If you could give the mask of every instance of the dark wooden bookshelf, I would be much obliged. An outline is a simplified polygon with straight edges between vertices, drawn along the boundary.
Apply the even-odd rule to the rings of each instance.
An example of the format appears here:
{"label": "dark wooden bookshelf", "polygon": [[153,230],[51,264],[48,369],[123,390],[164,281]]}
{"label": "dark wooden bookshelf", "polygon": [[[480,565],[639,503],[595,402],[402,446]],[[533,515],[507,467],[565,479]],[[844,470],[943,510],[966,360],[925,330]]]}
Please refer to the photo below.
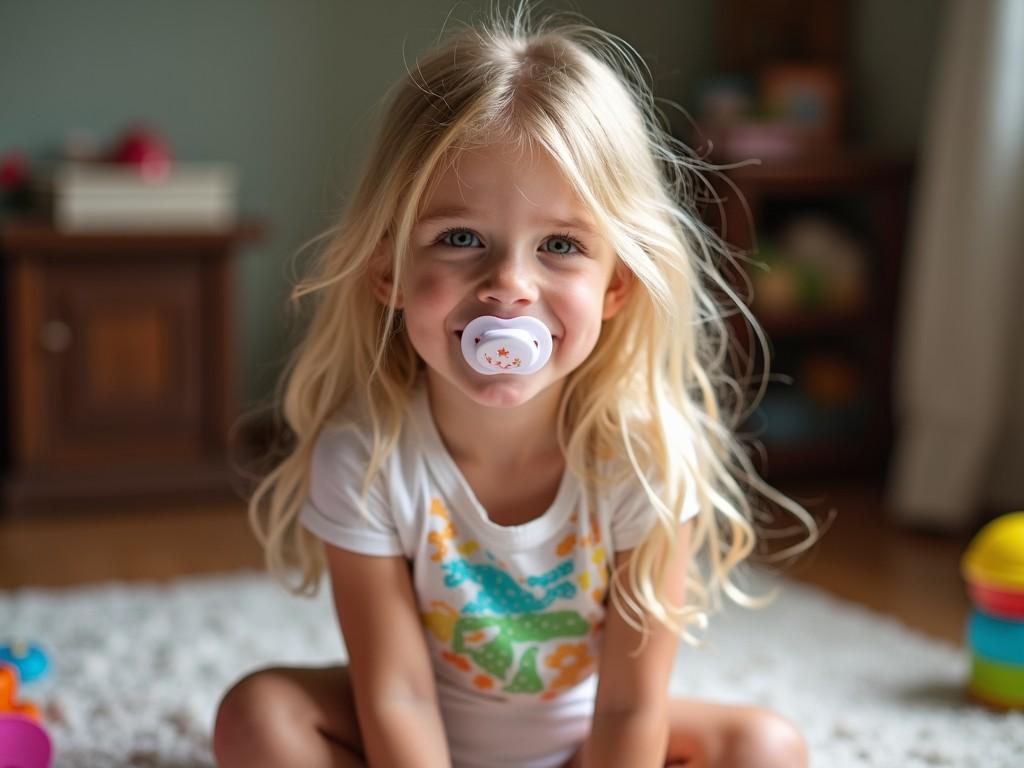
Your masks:
{"label": "dark wooden bookshelf", "polygon": [[[703,216],[739,253],[758,263],[762,243],[798,216],[814,215],[831,220],[863,245],[865,286],[862,302],[854,307],[794,308],[787,312],[759,310],[755,285],[752,308],[770,343],[771,372],[792,379],[791,385],[770,382],[761,408],[744,426],[744,433],[761,443],[767,460],[758,462],[761,469],[772,480],[879,475],[887,463],[892,435],[891,402],[894,334],[899,280],[902,268],[909,195],[913,169],[910,160],[852,150],[727,170],[714,182],[722,206],[707,204]],[[816,427],[834,420],[836,414],[813,406],[811,399],[801,394],[800,366],[811,356],[845,359],[860,381],[859,399],[844,416],[845,425],[821,431]],[[769,431],[759,437],[759,417],[775,406],[787,434],[783,440]],[[764,363],[738,317],[733,329],[747,353]],[[739,295],[746,295],[745,279],[738,273],[732,275]],[[747,279],[753,279],[757,267],[740,260]],[[801,438],[798,422],[810,427]]]}

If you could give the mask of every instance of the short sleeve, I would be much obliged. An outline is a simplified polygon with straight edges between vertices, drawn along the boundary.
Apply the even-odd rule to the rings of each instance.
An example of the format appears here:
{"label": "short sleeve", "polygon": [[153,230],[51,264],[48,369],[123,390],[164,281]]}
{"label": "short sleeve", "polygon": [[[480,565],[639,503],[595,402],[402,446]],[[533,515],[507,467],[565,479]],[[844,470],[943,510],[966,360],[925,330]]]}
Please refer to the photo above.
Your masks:
{"label": "short sleeve", "polygon": [[[631,549],[642,543],[658,521],[658,512],[651,502],[637,477],[629,477],[610,497],[610,526],[613,549],[617,552]],[[692,483],[688,483],[680,519],[680,523],[690,519],[698,513],[699,507]],[[647,472],[647,479],[653,490],[660,496],[660,483],[655,482],[651,472]]]}
{"label": "short sleeve", "polygon": [[366,438],[354,427],[327,426],[322,430],[314,446],[310,472],[310,492],[300,512],[300,522],[316,536],[337,547],[368,555],[387,556],[404,554],[389,500],[385,467],[376,474],[364,500],[361,495],[363,479],[371,454]]}

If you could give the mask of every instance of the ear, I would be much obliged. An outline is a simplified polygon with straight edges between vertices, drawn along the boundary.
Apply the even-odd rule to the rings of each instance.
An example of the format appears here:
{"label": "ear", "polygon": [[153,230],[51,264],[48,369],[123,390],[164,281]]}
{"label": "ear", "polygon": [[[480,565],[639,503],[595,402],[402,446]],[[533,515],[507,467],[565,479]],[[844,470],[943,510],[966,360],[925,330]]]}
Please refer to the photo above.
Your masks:
{"label": "ear", "polygon": [[[379,302],[385,306],[392,305],[391,293],[394,285],[393,268],[393,250],[390,235],[385,235],[375,249],[368,266],[368,274],[373,293]],[[400,289],[393,303],[394,309],[401,309],[404,302]]]}
{"label": "ear", "polygon": [[616,259],[616,264],[605,293],[603,302],[602,319],[607,320],[615,316],[625,303],[634,286],[636,278],[632,271],[620,260]]}

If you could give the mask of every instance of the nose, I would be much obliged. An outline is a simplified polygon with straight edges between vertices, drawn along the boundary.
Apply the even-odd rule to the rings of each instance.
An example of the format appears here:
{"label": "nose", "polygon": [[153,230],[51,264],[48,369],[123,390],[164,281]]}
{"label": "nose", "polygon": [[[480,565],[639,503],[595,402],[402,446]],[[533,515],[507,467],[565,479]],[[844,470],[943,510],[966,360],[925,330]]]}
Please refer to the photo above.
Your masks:
{"label": "nose", "polygon": [[486,273],[480,284],[478,291],[478,298],[481,302],[512,306],[533,304],[538,298],[538,290],[530,261],[532,254],[519,253],[514,249],[508,249],[502,253],[496,253],[489,262]]}

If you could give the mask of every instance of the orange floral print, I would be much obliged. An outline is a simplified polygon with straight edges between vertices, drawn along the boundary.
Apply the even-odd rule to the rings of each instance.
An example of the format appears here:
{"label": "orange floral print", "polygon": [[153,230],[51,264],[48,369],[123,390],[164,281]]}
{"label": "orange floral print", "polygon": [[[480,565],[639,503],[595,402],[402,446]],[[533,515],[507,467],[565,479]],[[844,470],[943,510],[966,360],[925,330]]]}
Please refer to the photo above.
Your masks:
{"label": "orange floral print", "polygon": [[473,678],[473,683],[479,688],[485,690],[493,689],[494,683],[493,679],[488,676],[480,674]]}
{"label": "orange floral print", "polygon": [[438,548],[431,555],[431,559],[436,562],[442,562],[448,555],[448,542],[454,540],[457,535],[457,529],[451,521],[447,511],[439,498],[433,498],[431,505],[430,513],[441,518],[445,521],[445,526],[439,531],[431,531],[428,535],[428,542]]}
{"label": "orange floral print", "polygon": [[583,679],[596,661],[590,654],[586,643],[570,643],[561,645],[550,655],[544,661],[545,665],[560,672],[551,683],[551,690],[571,687]]}
{"label": "orange floral print", "polygon": [[469,660],[457,654],[447,651],[442,651],[441,654],[442,658],[451,663],[452,665],[465,672],[471,671],[472,667]]}

